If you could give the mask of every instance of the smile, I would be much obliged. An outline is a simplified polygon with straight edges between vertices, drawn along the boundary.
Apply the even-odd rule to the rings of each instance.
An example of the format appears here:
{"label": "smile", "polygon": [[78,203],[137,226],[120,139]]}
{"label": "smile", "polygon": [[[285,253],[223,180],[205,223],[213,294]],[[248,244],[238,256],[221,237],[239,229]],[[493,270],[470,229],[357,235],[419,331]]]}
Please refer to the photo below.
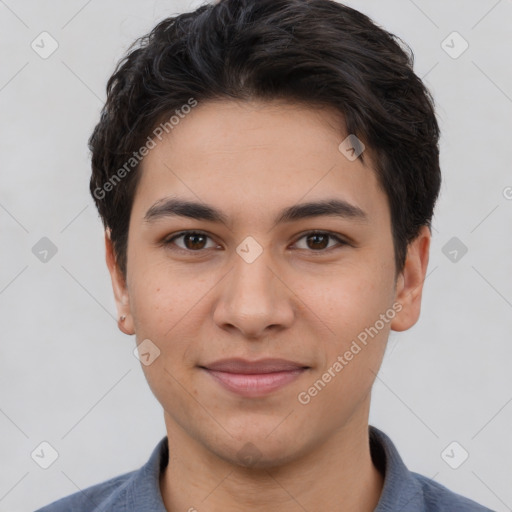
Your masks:
{"label": "smile", "polygon": [[204,368],[207,373],[222,386],[226,389],[239,395],[247,397],[257,397],[262,396],[282,388],[296,379],[307,369],[305,368],[298,368],[291,370],[257,374],[251,373],[234,373]]}

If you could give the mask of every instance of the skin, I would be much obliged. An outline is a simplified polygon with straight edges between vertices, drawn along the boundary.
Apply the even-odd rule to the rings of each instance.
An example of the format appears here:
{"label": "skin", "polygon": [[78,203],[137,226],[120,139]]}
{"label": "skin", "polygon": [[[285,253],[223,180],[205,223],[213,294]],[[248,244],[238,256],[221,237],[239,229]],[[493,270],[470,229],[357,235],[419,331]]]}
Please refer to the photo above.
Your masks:
{"label": "skin", "polygon": [[[368,441],[368,420],[372,385],[381,364],[390,330],[401,331],[411,328],[419,319],[422,289],[428,263],[430,232],[426,226],[409,246],[405,267],[396,280],[389,205],[373,171],[370,148],[365,149],[365,162],[348,160],[337,148],[346,135],[342,116],[335,111],[279,102],[238,102],[226,100],[199,104],[144,158],[129,225],[126,281],[120,273],[107,230],[105,235],[106,255],[119,315],[127,317],[118,327],[127,334],[136,334],[137,344],[149,338],[161,352],[150,365],[141,365],[150,386],[163,409],[170,450],[170,462],[160,479],[160,488],[167,511],[290,511],[317,510],[373,512],[382,490],[383,477],[372,463]],[[290,384],[261,398],[246,398],[229,392],[197,366],[228,357],[255,359],[270,357],[298,361],[310,368]],[[343,199],[367,212],[367,221],[329,216],[319,216],[273,226],[274,217],[286,206],[333,197]],[[298,401],[298,393],[308,390],[364,330],[396,304],[402,308],[306,406]],[[229,218],[226,224],[169,215],[150,224],[143,219],[146,212],[157,201],[171,195],[216,206]],[[248,235],[256,239],[264,252],[250,264],[235,251]],[[310,230],[330,231],[351,242],[342,246],[333,238],[316,241],[303,234]],[[165,246],[162,241],[183,230],[200,230],[209,236],[196,240],[184,236]],[[238,454],[250,442],[258,455],[251,463],[245,463]]]}

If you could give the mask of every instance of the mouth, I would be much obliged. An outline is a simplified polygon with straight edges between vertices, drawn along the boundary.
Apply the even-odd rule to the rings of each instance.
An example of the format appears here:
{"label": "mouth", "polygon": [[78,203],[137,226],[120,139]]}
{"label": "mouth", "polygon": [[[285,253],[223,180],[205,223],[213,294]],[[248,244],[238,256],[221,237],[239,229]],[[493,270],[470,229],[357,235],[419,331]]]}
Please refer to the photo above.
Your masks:
{"label": "mouth", "polygon": [[204,371],[213,378],[215,382],[231,392],[246,397],[260,397],[280,389],[295,380],[311,367],[299,363],[281,359],[266,359],[255,361],[240,359],[225,359],[200,367]]}

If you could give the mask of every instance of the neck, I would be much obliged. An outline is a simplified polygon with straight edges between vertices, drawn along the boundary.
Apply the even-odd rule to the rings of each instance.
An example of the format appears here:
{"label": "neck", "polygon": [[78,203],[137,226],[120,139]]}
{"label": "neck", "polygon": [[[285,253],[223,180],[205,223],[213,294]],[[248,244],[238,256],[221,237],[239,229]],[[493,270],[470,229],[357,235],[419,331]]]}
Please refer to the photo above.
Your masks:
{"label": "neck", "polygon": [[291,461],[266,468],[245,468],[222,459],[198,443],[166,416],[169,447],[169,462],[160,479],[161,492],[167,511],[236,512],[246,512],[263,509],[268,512],[294,512],[306,510],[326,510],[344,512],[373,512],[378,503],[384,481],[383,477],[373,464],[370,451],[367,422],[359,426],[349,425],[334,433],[328,440]]}

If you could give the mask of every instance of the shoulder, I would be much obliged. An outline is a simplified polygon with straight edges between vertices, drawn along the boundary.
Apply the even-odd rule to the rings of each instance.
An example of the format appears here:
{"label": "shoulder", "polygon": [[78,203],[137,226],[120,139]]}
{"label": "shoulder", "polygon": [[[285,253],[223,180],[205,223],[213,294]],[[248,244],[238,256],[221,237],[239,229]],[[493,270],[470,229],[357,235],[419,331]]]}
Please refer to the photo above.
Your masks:
{"label": "shoulder", "polygon": [[167,466],[168,458],[168,450],[167,435],[156,445],[148,461],[138,469],[121,474],[103,482],[91,486],[55,501],[37,510],[36,512],[117,512],[138,511],[166,512],[159,489],[159,476],[163,467]]}
{"label": "shoulder", "polygon": [[372,458],[375,465],[384,476],[384,485],[378,505],[375,512],[389,512],[397,510],[423,512],[493,512],[492,510],[450,490],[441,484],[420,474],[409,470],[404,463],[391,439],[385,433],[370,425],[370,445]]}
{"label": "shoulder", "polygon": [[492,510],[481,505],[465,497],[450,490],[441,484],[415,472],[410,473],[421,489],[426,512],[440,512],[448,510],[451,512],[493,512]]}
{"label": "shoulder", "polygon": [[108,510],[115,511],[114,505],[120,501],[122,501],[129,483],[140,469],[117,476],[105,481],[91,486],[85,489],[64,497],[37,510],[34,512],[101,512]]}

